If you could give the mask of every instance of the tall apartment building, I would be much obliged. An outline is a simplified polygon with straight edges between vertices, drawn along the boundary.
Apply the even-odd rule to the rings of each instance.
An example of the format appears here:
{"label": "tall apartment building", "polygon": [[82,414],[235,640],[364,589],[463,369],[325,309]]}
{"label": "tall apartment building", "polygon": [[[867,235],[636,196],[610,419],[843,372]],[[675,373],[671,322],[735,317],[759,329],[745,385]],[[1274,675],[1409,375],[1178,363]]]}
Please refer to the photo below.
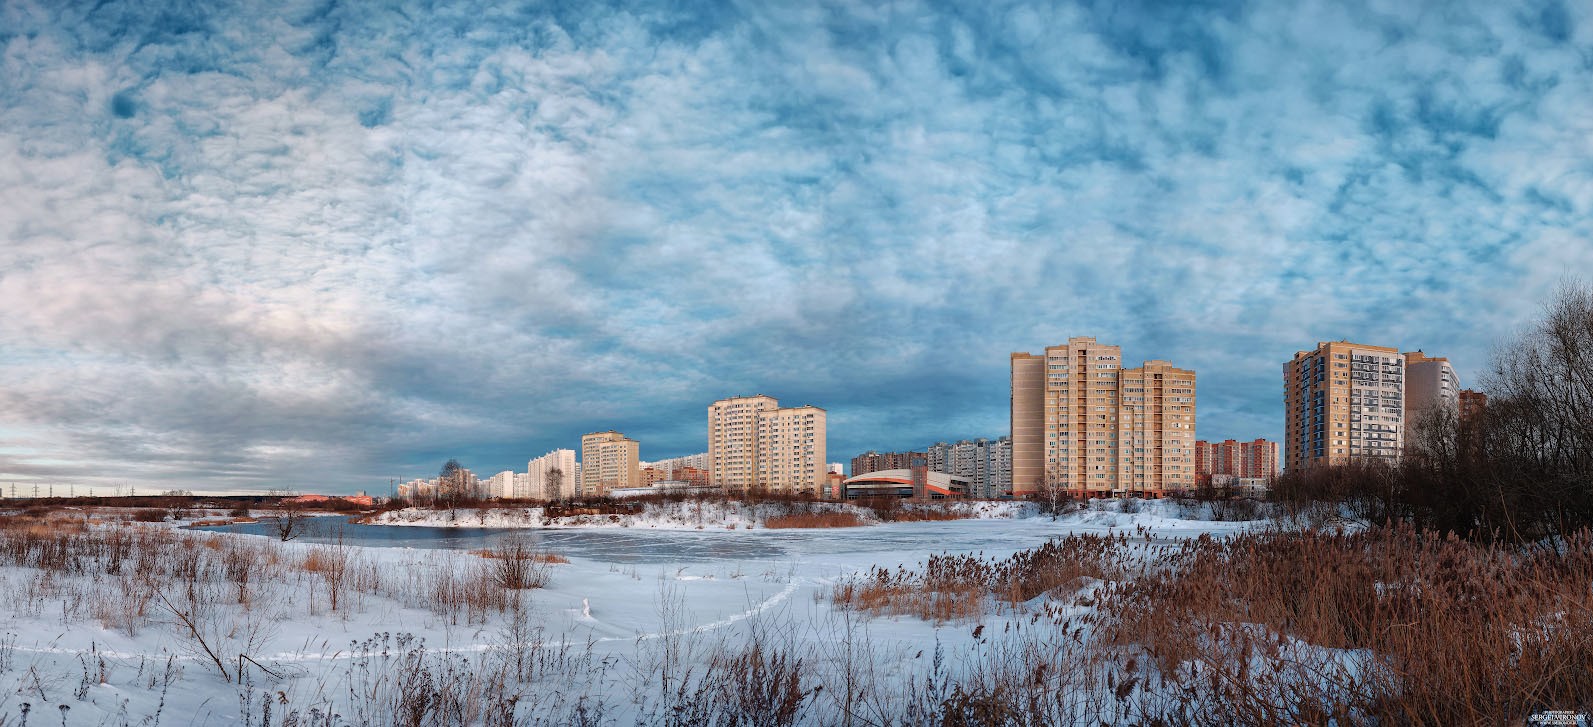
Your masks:
{"label": "tall apartment building", "polygon": [[1197,485],[1209,484],[1213,474],[1222,474],[1242,478],[1263,478],[1269,481],[1276,478],[1279,468],[1279,444],[1265,439],[1243,442],[1229,439],[1221,442],[1211,442],[1200,440],[1195,443],[1196,458]]}
{"label": "tall apartment building", "polygon": [[1032,496],[1039,492],[1047,471],[1046,406],[1046,356],[1023,353],[1011,353],[1010,408],[1010,438],[1012,442],[1012,460],[1010,469],[1011,491],[1015,497]]}
{"label": "tall apartment building", "polygon": [[1039,495],[1047,484],[1062,487],[1075,497],[1136,496],[1159,497],[1170,491],[1194,487],[1196,373],[1156,359],[1135,368],[1122,369],[1121,347],[1099,343],[1092,337],[1073,337],[1064,345],[1047,347],[1043,356],[1018,352],[1011,355],[1012,493],[1019,497]]}
{"label": "tall apartment building", "polygon": [[[528,462],[528,470],[525,488],[516,496],[523,499],[558,500],[570,499],[576,496],[580,486],[575,451],[568,449],[557,449]],[[583,453],[585,443],[583,437]]]}
{"label": "tall apartment building", "polygon": [[[887,452],[883,453],[870,450],[851,459],[851,472],[852,476],[893,469],[908,469],[913,457],[926,457],[926,452]],[[935,465],[931,459],[931,468]]]}
{"label": "tall apartment building", "polygon": [[1459,379],[1447,358],[1427,356],[1419,351],[1404,353],[1405,373],[1405,390],[1404,401],[1406,426],[1414,426],[1423,417],[1436,410],[1440,410],[1450,416],[1458,416],[1460,390]]}
{"label": "tall apartment building", "polygon": [[1359,459],[1397,458],[1404,446],[1405,363],[1397,348],[1338,341],[1319,343],[1315,350],[1297,352],[1292,360],[1284,364],[1286,423],[1285,449],[1288,471],[1299,471],[1323,465],[1336,465]]}
{"label": "tall apartment building", "polygon": [[990,486],[988,497],[1009,497],[1013,494],[1012,477],[1013,453],[1012,439],[1008,436],[999,438],[992,452],[994,479]]}
{"label": "tall apartment building", "polygon": [[505,470],[489,478],[483,483],[484,495],[491,498],[508,497],[512,496],[515,473],[511,470]]}
{"label": "tall apartment building", "polygon": [[651,462],[643,462],[639,464],[643,468],[651,467],[672,474],[676,469],[686,467],[704,470],[709,469],[709,461],[707,452],[658,460]]}
{"label": "tall apartment building", "polygon": [[601,496],[609,489],[641,486],[639,466],[639,443],[613,430],[605,432],[591,433],[582,436],[582,469],[579,494],[583,496]]}
{"label": "tall apartment building", "polygon": [[1487,395],[1481,392],[1464,388],[1457,394],[1459,422],[1463,425],[1473,423],[1481,417],[1487,405]]}
{"label": "tall apartment building", "polygon": [[925,452],[929,470],[959,476],[969,481],[968,496],[980,498],[993,498],[1010,494],[1010,457],[1011,440],[1008,436],[992,440],[985,438],[963,440],[953,443],[939,442],[927,448]]}
{"label": "tall apartment building", "polygon": [[731,491],[757,490],[818,495],[826,482],[826,411],[817,407],[807,406],[781,408],[773,397],[758,395],[723,399],[708,406],[709,469],[710,484]]}

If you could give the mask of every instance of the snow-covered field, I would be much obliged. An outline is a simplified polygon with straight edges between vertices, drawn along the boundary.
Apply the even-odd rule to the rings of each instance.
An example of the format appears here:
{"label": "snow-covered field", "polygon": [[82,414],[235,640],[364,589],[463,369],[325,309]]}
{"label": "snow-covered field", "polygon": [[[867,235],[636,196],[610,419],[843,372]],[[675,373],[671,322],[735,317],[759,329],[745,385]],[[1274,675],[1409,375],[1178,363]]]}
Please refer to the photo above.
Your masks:
{"label": "snow-covered field", "polygon": [[[892,695],[924,688],[923,679],[966,679],[1034,639],[1033,615],[1049,606],[1041,598],[1026,611],[996,614],[982,623],[932,623],[911,617],[871,618],[832,605],[833,585],[872,567],[914,566],[933,553],[977,553],[1000,558],[1068,533],[1123,533],[1148,548],[1163,540],[1233,532],[1257,524],[1187,520],[1175,504],[1161,501],[1124,514],[1114,502],[1051,519],[1019,505],[988,503],[971,519],[814,530],[767,529],[757,508],[709,503],[671,505],[617,521],[557,522],[558,532],[536,531],[541,546],[570,560],[545,566],[546,585],[510,596],[490,583],[496,560],[472,552],[469,538],[433,548],[363,547],[357,537],[329,545],[128,524],[90,525],[94,532],[164,533],[172,541],[147,554],[134,544],[100,548],[56,570],[17,564],[0,568],[0,718],[39,724],[228,724],[653,723],[686,709],[682,690],[703,689],[703,675],[731,673],[726,659],[751,644],[784,644],[802,655],[804,720],[893,709]],[[535,510],[458,512],[446,523],[413,510],[390,513],[391,524],[499,528],[547,527]],[[58,557],[43,547],[4,562]]]}

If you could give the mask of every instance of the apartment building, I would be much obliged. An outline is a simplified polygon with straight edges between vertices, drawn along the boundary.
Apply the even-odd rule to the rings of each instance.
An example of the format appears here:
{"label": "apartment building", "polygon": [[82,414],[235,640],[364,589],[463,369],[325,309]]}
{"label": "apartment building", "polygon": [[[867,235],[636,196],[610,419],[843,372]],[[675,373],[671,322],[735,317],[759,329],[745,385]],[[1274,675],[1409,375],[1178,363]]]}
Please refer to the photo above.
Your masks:
{"label": "apartment building", "polygon": [[1283,368],[1285,389],[1286,421],[1285,450],[1289,472],[1344,463],[1359,459],[1396,459],[1404,447],[1405,419],[1405,361],[1397,348],[1337,341],[1319,343],[1315,350],[1298,352]]}
{"label": "apartment building", "polygon": [[[516,493],[516,497],[523,499],[562,500],[575,497],[580,487],[575,451],[570,449],[556,449],[542,456],[529,461],[526,482],[524,488]],[[583,454],[585,441],[583,437]]]}
{"label": "apartment building", "polygon": [[1427,356],[1421,351],[1403,353],[1405,366],[1405,421],[1408,427],[1416,424],[1421,417],[1440,411],[1451,417],[1458,415],[1460,392],[1459,378],[1447,358]]}
{"label": "apartment building", "polygon": [[1011,353],[1011,371],[1009,408],[1012,448],[1012,459],[1010,469],[1010,491],[1016,497],[1032,496],[1039,493],[1047,471],[1046,413],[1044,408],[1047,399],[1045,356],[1025,353]]}
{"label": "apartment building", "polygon": [[1073,337],[1064,345],[1047,347],[1044,354],[1015,353],[1011,354],[1011,492],[1020,497],[1040,495],[1047,486],[1059,486],[1075,497],[1136,496],[1159,497],[1171,491],[1194,487],[1196,373],[1156,359],[1139,367],[1123,369],[1121,348],[1089,337]]}
{"label": "apartment building", "polygon": [[[930,471],[956,475],[968,481],[967,496],[981,498],[994,498],[1010,494],[1011,437],[1001,437],[996,439],[980,438],[949,443],[939,442],[927,448],[925,453]],[[896,469],[891,467],[879,469]]]}
{"label": "apartment building", "polygon": [[1487,395],[1481,392],[1464,388],[1457,395],[1459,421],[1462,426],[1474,423],[1481,417],[1487,407]]}
{"label": "apartment building", "polygon": [[680,468],[686,467],[704,470],[709,469],[709,460],[707,452],[664,459],[651,462],[643,462],[639,464],[644,469],[649,467],[671,473]]}
{"label": "apartment building", "polygon": [[1119,380],[1119,466],[1116,493],[1154,497],[1159,497],[1170,491],[1193,489],[1195,482],[1194,454],[1195,436],[1195,372],[1179,368],[1163,360],[1146,361],[1142,366],[1123,370]]}
{"label": "apartment building", "polygon": [[483,487],[485,496],[495,498],[512,496],[515,473],[511,470],[505,470],[489,478],[483,483]]}
{"label": "apartment building", "polygon": [[[851,458],[851,470],[852,476],[891,469],[907,469],[913,457],[926,458],[926,452],[878,452],[872,450]],[[930,466],[933,470],[933,460]]]}
{"label": "apartment building", "polygon": [[1228,439],[1221,442],[1195,441],[1197,486],[1210,484],[1213,475],[1227,475],[1235,478],[1258,479],[1270,482],[1276,478],[1279,468],[1279,444],[1260,437],[1254,441],[1244,442]]}
{"label": "apartment building", "polygon": [[583,496],[602,496],[608,489],[636,487],[641,483],[639,463],[639,444],[620,433],[611,430],[606,432],[590,433],[582,436],[580,491],[576,494]]}
{"label": "apartment building", "polygon": [[773,397],[758,395],[723,399],[708,406],[709,484],[731,491],[759,490],[785,493],[818,495],[826,483],[826,411],[815,406],[781,407]]}

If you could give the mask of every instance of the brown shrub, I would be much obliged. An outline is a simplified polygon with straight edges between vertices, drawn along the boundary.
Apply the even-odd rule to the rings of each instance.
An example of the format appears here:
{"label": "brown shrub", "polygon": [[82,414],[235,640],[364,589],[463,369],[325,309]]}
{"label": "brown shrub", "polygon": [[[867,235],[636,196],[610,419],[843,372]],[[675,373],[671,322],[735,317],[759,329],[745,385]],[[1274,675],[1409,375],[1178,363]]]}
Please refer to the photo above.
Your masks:
{"label": "brown shrub", "polygon": [[764,527],[772,529],[807,528],[827,528],[858,527],[867,524],[852,512],[813,512],[787,514],[767,517],[764,522]]}

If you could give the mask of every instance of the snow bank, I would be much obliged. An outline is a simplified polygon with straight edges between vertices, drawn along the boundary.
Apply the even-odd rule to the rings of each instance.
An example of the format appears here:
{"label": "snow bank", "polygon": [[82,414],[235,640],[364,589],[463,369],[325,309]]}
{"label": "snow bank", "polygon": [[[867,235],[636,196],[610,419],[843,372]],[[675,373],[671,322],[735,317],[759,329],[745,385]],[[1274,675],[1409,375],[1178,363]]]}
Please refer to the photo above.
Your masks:
{"label": "snow bank", "polygon": [[763,528],[769,518],[795,514],[818,513],[845,513],[853,515],[864,525],[880,522],[871,510],[846,503],[832,502],[785,503],[777,502],[751,504],[735,501],[682,501],[678,502],[647,502],[639,514],[589,514],[552,517],[541,507],[511,508],[461,508],[450,510],[410,508],[382,513],[372,518],[368,524],[406,526],[476,528],[587,528],[600,527],[675,530],[725,529],[729,530]]}

